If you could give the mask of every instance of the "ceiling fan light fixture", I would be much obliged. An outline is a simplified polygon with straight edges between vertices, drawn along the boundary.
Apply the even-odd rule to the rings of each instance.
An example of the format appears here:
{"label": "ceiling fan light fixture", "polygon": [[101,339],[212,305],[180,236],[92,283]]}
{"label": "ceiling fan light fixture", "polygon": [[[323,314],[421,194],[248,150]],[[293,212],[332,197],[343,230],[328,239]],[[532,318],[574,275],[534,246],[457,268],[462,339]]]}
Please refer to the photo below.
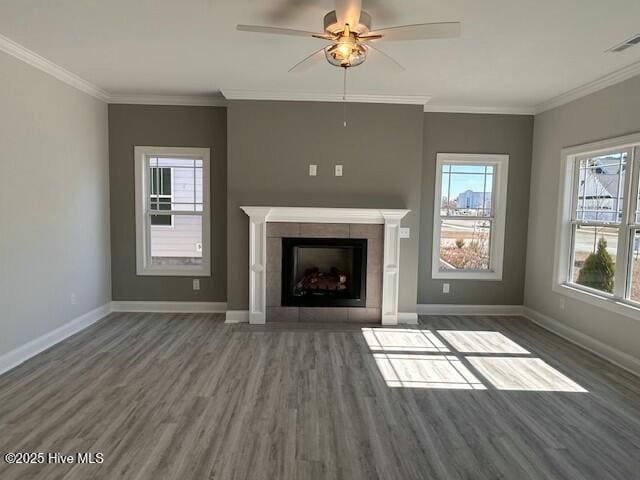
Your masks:
{"label": "ceiling fan light fixture", "polygon": [[383,58],[396,70],[403,71],[404,67],[387,54],[380,50],[370,43],[375,40],[386,41],[402,41],[453,38],[460,37],[461,27],[460,22],[446,22],[424,23],[387,27],[376,31],[371,31],[371,16],[361,8],[363,0],[335,0],[336,9],[327,13],[324,18],[324,29],[322,33],[279,27],[240,24],[236,27],[239,31],[313,38],[331,42],[331,44],[315,51],[294,65],[289,72],[299,72],[322,60],[323,55],[330,65],[344,68],[355,67],[365,62],[368,53],[380,53],[379,58]]}
{"label": "ceiling fan light fixture", "polygon": [[327,61],[332,65],[345,68],[354,67],[363,63],[366,59],[367,51],[362,45],[354,42],[339,42],[325,48],[324,50]]}

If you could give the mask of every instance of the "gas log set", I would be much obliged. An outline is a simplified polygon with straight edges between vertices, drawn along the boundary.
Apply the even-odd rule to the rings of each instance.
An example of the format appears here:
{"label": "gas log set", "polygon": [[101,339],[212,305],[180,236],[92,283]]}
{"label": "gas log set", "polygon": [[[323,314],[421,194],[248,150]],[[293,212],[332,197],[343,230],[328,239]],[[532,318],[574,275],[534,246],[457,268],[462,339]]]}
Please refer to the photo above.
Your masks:
{"label": "gas log set", "polygon": [[297,283],[294,290],[294,295],[299,296],[318,294],[325,294],[329,292],[339,292],[347,289],[347,276],[345,272],[340,271],[335,267],[331,267],[328,273],[320,271],[318,267],[312,267],[305,270],[304,275]]}
{"label": "gas log set", "polygon": [[334,307],[366,307],[366,281],[367,239],[345,238],[330,238],[282,237],[281,306],[311,307],[315,308]]}

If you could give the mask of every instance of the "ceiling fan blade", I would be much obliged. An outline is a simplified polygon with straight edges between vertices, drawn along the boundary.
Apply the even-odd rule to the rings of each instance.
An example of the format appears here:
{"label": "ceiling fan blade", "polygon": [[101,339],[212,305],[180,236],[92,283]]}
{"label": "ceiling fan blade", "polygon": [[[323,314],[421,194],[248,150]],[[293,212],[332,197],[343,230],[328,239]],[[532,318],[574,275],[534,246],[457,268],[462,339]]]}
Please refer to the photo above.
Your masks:
{"label": "ceiling fan blade", "polygon": [[322,38],[327,34],[284,28],[264,26],[238,24],[236,28],[238,31],[259,33],[294,36],[311,37],[318,36]]}
{"label": "ceiling fan blade", "polygon": [[392,57],[386,53],[375,47],[369,44],[364,46],[374,59],[379,59],[384,61],[387,66],[391,67],[394,71],[398,72],[402,72],[406,70],[404,66],[402,65]]}
{"label": "ceiling fan blade", "polygon": [[324,47],[316,51],[311,54],[293,66],[288,72],[293,73],[299,73],[308,70],[310,67],[319,63],[325,58]]}
{"label": "ceiling fan blade", "polygon": [[363,41],[372,41],[381,39],[385,36],[381,34],[368,34],[365,36],[360,36],[359,35],[358,40]]}
{"label": "ceiling fan blade", "polygon": [[362,0],[336,0],[336,14],[338,23],[342,25],[349,24],[352,28],[358,25],[362,8]]}
{"label": "ceiling fan blade", "polygon": [[[440,22],[438,23],[432,23],[409,25],[386,28],[370,32],[370,35],[383,35],[383,40],[390,41],[399,41],[427,39],[446,38],[455,38],[460,36],[461,30],[461,22]],[[360,37],[366,39],[367,35]]]}

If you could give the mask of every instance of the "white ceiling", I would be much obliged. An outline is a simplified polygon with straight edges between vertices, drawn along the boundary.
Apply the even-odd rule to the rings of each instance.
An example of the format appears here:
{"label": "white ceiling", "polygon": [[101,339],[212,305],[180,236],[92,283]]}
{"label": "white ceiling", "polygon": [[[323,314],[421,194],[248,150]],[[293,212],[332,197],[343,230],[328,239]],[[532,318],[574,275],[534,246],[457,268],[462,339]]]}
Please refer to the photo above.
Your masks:
{"label": "white ceiling", "polygon": [[[298,75],[286,73],[292,65],[322,45],[321,40],[235,32],[236,23],[261,24],[322,31],[322,16],[334,7],[331,0],[55,0],[1,0],[0,5],[0,33],[113,94],[208,95],[227,89],[279,92],[338,93],[342,87],[341,70],[324,63]],[[391,73],[371,59],[350,72],[349,91],[363,95],[431,95],[431,104],[528,108],[640,60],[640,46],[615,54],[604,51],[640,31],[640,0],[400,0],[393,2],[363,0],[364,8],[373,15],[374,29],[393,25],[458,20],[464,23],[461,39],[382,43],[377,44],[408,68],[404,73]],[[288,18],[274,22],[272,12],[288,2],[298,5]]]}

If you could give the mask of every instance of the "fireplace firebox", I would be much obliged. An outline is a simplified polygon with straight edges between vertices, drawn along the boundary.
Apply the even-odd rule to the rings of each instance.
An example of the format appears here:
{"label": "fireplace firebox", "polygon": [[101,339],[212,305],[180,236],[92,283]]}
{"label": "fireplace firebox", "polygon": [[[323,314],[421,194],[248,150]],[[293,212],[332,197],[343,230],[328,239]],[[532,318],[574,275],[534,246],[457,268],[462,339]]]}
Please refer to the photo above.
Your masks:
{"label": "fireplace firebox", "polygon": [[346,238],[282,238],[282,306],[327,307],[366,307],[366,296],[367,240]]}

